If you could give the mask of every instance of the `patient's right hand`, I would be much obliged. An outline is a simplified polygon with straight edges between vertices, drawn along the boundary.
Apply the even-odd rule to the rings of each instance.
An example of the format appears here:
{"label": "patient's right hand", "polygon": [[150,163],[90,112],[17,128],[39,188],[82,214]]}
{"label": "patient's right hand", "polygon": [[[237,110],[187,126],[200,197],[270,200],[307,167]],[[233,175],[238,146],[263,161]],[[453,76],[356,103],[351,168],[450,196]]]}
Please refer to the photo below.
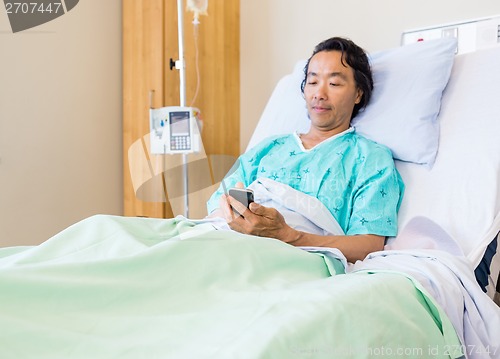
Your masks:
{"label": "patient's right hand", "polygon": [[277,209],[270,207],[266,207],[254,202],[250,204],[250,208],[245,207],[240,203],[236,201],[229,203],[239,212],[243,215],[231,219],[226,217],[226,220],[230,228],[241,233],[273,238],[288,242],[292,241],[297,237],[294,229],[287,224],[282,214]]}

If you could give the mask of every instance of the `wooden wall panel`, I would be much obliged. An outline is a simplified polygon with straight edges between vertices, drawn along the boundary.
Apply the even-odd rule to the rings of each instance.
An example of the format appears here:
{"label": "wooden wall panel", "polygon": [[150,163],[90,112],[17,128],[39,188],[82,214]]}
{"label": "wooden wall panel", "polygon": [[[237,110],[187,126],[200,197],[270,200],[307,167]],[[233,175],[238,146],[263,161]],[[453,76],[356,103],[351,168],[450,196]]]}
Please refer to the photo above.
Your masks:
{"label": "wooden wall panel", "polygon": [[[200,16],[200,23],[198,27],[199,61],[201,84],[197,100],[192,105],[201,109],[204,123],[202,136],[206,150],[211,154],[223,154],[237,156],[239,152],[240,73],[239,40],[240,35],[239,26],[239,0],[211,0],[209,4],[207,16]],[[186,99],[187,105],[191,105],[191,100],[194,96],[196,85],[195,46],[192,21],[193,17],[192,13],[185,12],[184,20],[185,36],[184,36],[187,84]],[[176,7],[175,1],[166,1],[165,16],[168,20],[165,42],[165,50],[167,58],[178,59],[178,51],[177,30],[170,31],[172,27],[177,28]],[[179,77],[176,70],[165,73],[165,105],[174,105],[179,103]]]}
{"label": "wooden wall panel", "polygon": [[[163,94],[163,83],[162,79],[164,31],[163,26],[163,0],[149,0],[145,1],[129,0],[123,0],[123,144],[124,176],[124,214],[135,216],[160,217],[165,216],[165,204],[161,201],[143,201],[138,199],[133,186],[131,173],[135,174],[135,178],[141,182],[147,182],[148,177],[152,177],[148,164],[143,162],[145,158],[147,162],[147,153],[144,149],[145,144],[141,139],[149,133],[149,121],[150,91],[154,91],[153,102],[161,105]],[[145,190],[151,193],[141,193],[146,200],[156,192],[163,193],[161,182],[151,186]],[[134,155],[133,157],[129,157],[129,152]]]}
{"label": "wooden wall panel", "polygon": [[[141,201],[135,197],[128,165],[128,147],[149,132],[149,122],[142,117],[147,116],[148,101],[147,94],[149,88],[155,88],[154,107],[179,105],[179,70],[169,70],[169,59],[178,60],[177,7],[177,0],[124,0],[124,46],[124,157],[125,215],[140,215],[158,217],[169,217],[174,214],[168,200],[169,185],[177,180],[170,178],[159,178],[154,186],[163,188],[167,193],[166,203],[152,203]],[[202,113],[203,124],[202,137],[205,150],[204,159],[222,163],[210,163],[219,172],[224,170],[239,153],[240,84],[239,79],[239,0],[213,0],[209,2],[207,16],[200,16],[198,28],[198,60],[200,79],[198,94],[194,103],[192,101],[196,91],[197,77],[193,16],[191,12],[184,11],[184,39],[186,70],[186,105],[198,107]],[[190,187],[199,188],[206,184],[192,183],[198,180],[206,181],[207,176],[213,177],[213,173],[206,173],[206,165],[198,168],[190,168]],[[190,201],[190,214],[193,203],[197,206],[195,217],[199,217],[204,210],[203,198],[195,197],[195,201]],[[148,176],[148,167],[135,169],[135,177]],[[167,165],[165,176],[173,176]],[[168,157],[165,162],[173,162]]]}

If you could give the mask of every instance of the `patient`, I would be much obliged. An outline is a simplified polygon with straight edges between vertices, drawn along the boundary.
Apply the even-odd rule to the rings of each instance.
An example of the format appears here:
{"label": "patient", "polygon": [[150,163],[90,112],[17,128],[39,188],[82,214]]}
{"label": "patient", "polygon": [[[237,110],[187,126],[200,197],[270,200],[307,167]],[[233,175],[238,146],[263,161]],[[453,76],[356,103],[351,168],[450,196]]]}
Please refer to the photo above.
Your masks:
{"label": "patient", "polygon": [[308,246],[331,247],[339,249],[350,262],[364,259],[369,253],[383,249],[385,238],[397,234],[397,215],[404,190],[404,186],[389,149],[357,134],[350,124],[353,117],[369,103],[373,87],[372,73],[366,53],[352,41],[344,38],[335,37],[324,41],[316,46],[304,69],[305,77],[301,85],[311,125],[308,132],[274,136],[264,140],[249,151],[238,158],[236,170],[224,180],[227,187],[245,187],[261,177],[269,178],[319,199],[328,209],[343,230],[344,235],[320,235],[297,230],[286,223],[284,216],[277,209],[253,203],[247,208],[230,196],[226,196],[220,187],[207,202],[208,214],[225,218],[230,228],[241,233],[274,238],[296,246]]}

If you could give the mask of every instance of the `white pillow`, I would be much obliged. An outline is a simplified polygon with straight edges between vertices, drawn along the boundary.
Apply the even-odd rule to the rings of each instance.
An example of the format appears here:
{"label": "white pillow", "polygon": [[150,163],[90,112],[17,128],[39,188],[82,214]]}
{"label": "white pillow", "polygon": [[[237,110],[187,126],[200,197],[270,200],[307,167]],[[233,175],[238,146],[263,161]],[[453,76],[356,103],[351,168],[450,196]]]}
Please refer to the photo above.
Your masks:
{"label": "white pillow", "polygon": [[361,112],[351,121],[357,132],[375,141],[385,145],[392,150],[394,158],[399,160],[432,166],[438,150],[439,140],[439,125],[437,118],[440,110],[442,94],[448,82],[453,64],[458,41],[452,37],[434,40],[419,42],[401,47],[375,53],[369,56],[372,68],[374,83],[372,98],[365,110]]}
{"label": "white pillow", "polygon": [[[448,81],[453,63],[457,43],[456,39],[445,38],[421,42],[375,53],[369,56],[371,62],[374,80],[374,89],[370,103],[364,111],[360,111],[352,122],[357,132],[392,149],[394,159],[432,166],[438,149],[439,127],[436,119],[440,109],[442,92]],[[265,137],[277,134],[289,133],[294,131],[305,132],[310,127],[304,100],[300,90],[305,62],[303,59],[297,63],[292,74],[284,76],[277,85],[248,144],[247,151]]]}
{"label": "white pillow", "polygon": [[421,166],[399,161],[396,164],[406,186],[404,196],[398,216],[399,228],[403,228],[415,217],[424,216],[431,219],[459,243],[462,250],[475,266],[480,262],[488,245],[500,230],[500,142],[498,136],[500,132],[500,102],[496,91],[500,82],[500,46],[494,48],[481,50],[456,56],[449,83],[443,94],[441,111],[439,117],[441,136],[439,151],[433,167],[429,170]]}

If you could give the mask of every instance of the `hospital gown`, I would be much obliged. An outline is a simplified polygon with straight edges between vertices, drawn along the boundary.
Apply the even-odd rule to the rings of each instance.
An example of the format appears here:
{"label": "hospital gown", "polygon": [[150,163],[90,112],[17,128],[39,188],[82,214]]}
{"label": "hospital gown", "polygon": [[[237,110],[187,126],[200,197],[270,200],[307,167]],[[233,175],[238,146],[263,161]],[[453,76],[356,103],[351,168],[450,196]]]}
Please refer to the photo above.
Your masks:
{"label": "hospital gown", "polygon": [[[397,216],[404,190],[404,184],[395,166],[390,150],[355,133],[355,129],[351,128],[322,142],[310,149],[304,148],[298,134],[279,135],[267,138],[239,157],[234,172],[228,174],[224,181],[227,188],[231,188],[238,182],[242,182],[246,187],[258,178],[265,177],[288,185],[297,190],[317,198],[327,207],[346,235],[365,234],[374,234],[382,236],[395,236],[397,232]],[[220,186],[207,203],[208,214],[219,207],[219,199],[223,192]]]}

